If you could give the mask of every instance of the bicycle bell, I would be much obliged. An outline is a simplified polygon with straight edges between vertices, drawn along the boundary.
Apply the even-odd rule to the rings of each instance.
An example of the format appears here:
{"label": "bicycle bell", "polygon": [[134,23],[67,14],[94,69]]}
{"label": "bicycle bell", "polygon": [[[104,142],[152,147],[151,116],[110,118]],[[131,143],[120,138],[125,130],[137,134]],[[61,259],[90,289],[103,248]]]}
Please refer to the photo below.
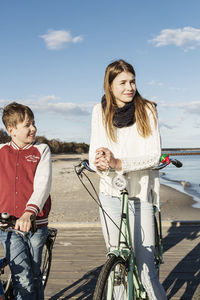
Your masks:
{"label": "bicycle bell", "polygon": [[4,213],[1,213],[1,218],[4,219],[9,219],[10,215],[10,214],[6,212],[2,212]]}
{"label": "bicycle bell", "polygon": [[123,175],[119,175],[118,173],[118,175],[114,177],[112,181],[113,187],[117,189],[118,190],[123,190],[125,189],[127,185],[127,181]]}

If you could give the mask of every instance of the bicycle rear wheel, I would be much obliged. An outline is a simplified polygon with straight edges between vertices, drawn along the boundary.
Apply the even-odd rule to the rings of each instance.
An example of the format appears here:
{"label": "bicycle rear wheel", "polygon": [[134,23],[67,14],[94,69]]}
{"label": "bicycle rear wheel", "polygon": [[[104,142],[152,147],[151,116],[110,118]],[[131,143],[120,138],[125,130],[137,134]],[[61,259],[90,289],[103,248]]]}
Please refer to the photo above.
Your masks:
{"label": "bicycle rear wheel", "polygon": [[47,239],[43,249],[42,256],[41,272],[42,274],[42,282],[45,289],[49,276],[51,267],[52,257],[52,251],[53,247],[56,237],[57,233],[57,229],[53,228],[48,228],[48,230]]}
{"label": "bicycle rear wheel", "polygon": [[41,267],[42,279],[42,283],[45,289],[49,276],[50,272],[52,257],[51,245],[51,241],[49,239],[48,241],[48,236],[47,239],[47,240],[44,246],[42,254],[42,262]]}
{"label": "bicycle rear wheel", "polygon": [[117,257],[113,255],[107,260],[102,269],[98,278],[93,297],[93,300],[123,300],[127,299],[128,284],[127,277],[126,264],[124,260],[120,257]]}
{"label": "bicycle rear wheel", "polygon": [[158,275],[159,278],[160,265],[162,262],[162,241],[161,241],[159,232],[158,223],[156,218],[154,215],[154,220],[155,236],[155,257],[154,262],[155,260],[155,265]]}

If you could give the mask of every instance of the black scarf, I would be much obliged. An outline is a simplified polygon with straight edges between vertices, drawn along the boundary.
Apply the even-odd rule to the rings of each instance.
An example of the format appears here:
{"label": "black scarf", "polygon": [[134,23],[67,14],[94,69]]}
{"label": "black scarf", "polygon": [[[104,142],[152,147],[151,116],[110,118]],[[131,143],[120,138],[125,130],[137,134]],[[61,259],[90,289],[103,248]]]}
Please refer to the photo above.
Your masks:
{"label": "black scarf", "polygon": [[[114,112],[113,121],[113,125],[118,128],[121,128],[130,126],[134,124],[135,122],[135,111],[134,100],[132,101],[127,103],[122,107],[117,107],[117,105]],[[106,99],[105,94],[102,98],[101,102],[103,110],[105,111],[106,105]]]}

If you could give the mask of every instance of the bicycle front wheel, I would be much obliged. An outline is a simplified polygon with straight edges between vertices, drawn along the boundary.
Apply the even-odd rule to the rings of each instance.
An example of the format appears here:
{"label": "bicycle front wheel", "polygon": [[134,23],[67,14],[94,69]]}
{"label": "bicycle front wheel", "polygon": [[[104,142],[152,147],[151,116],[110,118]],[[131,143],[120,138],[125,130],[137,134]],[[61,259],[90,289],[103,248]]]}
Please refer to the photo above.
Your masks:
{"label": "bicycle front wheel", "polygon": [[3,259],[0,259],[0,267],[1,265],[0,274],[1,278],[0,278],[4,293],[5,297],[5,299],[13,299],[13,291],[11,275],[10,267],[8,266],[7,261],[4,257]]}
{"label": "bicycle front wheel", "polygon": [[102,269],[98,278],[93,297],[93,300],[123,300],[127,299],[128,289],[128,282],[127,277],[126,264],[124,260],[120,257],[117,257],[113,255],[107,260]]}

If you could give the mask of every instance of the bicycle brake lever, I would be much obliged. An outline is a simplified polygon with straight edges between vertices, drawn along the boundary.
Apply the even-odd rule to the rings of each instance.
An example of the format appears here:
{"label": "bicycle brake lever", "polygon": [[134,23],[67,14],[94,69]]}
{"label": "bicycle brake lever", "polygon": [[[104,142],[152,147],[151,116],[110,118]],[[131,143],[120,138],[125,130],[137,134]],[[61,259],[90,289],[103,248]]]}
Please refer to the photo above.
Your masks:
{"label": "bicycle brake lever", "polygon": [[25,232],[12,228],[13,227],[9,227],[7,228],[3,231],[8,232],[15,232],[15,233],[20,235],[21,237],[25,238],[28,233],[29,232]]}
{"label": "bicycle brake lever", "polygon": [[31,215],[30,217],[31,223],[31,231],[33,234],[37,231],[36,220],[36,216],[35,215]]}

